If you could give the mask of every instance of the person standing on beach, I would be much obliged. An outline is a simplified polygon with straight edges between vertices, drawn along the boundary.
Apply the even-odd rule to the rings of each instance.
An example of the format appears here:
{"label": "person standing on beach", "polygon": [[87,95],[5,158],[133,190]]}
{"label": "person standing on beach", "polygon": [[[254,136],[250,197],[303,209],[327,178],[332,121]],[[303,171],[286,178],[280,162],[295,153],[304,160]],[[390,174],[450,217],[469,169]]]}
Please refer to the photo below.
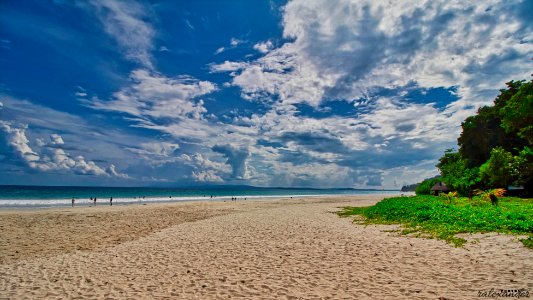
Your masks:
{"label": "person standing on beach", "polygon": [[97,200],[95,196],[93,202],[94,200],[94,206],[96,206],[96,200]]}
{"label": "person standing on beach", "polygon": [[74,207],[75,200],[76,199],[72,198],[72,207]]}
{"label": "person standing on beach", "polygon": [[112,206],[113,199],[114,198],[110,197],[110,206]]}

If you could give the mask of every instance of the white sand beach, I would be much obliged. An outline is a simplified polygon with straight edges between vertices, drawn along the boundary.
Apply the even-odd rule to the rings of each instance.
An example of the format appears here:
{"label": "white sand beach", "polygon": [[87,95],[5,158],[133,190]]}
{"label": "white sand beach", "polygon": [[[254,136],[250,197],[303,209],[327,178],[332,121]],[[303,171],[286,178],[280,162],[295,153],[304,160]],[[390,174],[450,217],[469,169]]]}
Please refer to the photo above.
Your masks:
{"label": "white sand beach", "polygon": [[337,207],[370,205],[380,200],[380,196],[359,196],[255,201],[185,203],[63,209],[0,212],[0,259],[0,299],[143,299],[150,298],[173,299],[217,299],[221,298],[266,299],[478,299],[478,292],[493,289],[527,289],[533,293],[533,251],[526,248],[513,236],[493,234],[469,236],[465,247],[457,248],[440,240],[406,237],[388,231],[395,226],[366,226],[353,224],[351,219],[336,216]]}

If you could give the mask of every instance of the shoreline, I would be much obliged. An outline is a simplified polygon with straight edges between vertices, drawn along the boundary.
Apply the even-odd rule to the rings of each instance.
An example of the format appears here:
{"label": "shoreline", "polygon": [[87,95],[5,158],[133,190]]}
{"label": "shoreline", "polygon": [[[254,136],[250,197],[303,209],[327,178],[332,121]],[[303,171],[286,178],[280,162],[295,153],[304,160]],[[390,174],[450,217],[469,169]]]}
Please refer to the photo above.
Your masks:
{"label": "shoreline", "polygon": [[[162,197],[133,198],[119,197],[113,197],[113,206],[121,206],[155,204],[186,203],[230,201],[234,196],[239,201],[265,201],[294,198],[310,198],[333,197],[343,197],[376,196],[390,197],[404,195],[409,196],[415,194],[410,192],[391,191],[387,192],[379,193],[357,194],[326,194],[290,195],[250,195],[228,196],[214,196],[211,198],[207,196],[198,197],[194,196],[186,197],[174,197],[170,198]],[[59,199],[0,199],[0,212],[5,211],[30,210],[37,210],[61,208],[72,208],[71,203],[71,199],[63,198]],[[94,207],[93,203],[88,199],[84,199],[75,198],[75,203],[74,207]],[[110,206],[109,198],[98,198],[96,206]],[[45,204],[48,202],[52,202],[52,204]]]}

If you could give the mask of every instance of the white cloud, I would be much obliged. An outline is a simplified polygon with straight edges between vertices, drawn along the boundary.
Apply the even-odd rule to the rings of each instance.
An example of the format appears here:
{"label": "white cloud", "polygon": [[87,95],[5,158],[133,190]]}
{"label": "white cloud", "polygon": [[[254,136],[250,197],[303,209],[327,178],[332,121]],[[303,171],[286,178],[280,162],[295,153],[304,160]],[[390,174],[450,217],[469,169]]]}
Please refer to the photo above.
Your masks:
{"label": "white cloud", "polygon": [[146,142],[148,143],[143,143],[138,147],[129,147],[126,149],[144,159],[148,161],[150,165],[155,166],[161,166],[161,165],[175,162],[180,161],[179,155],[177,151],[181,148],[178,143],[163,142]]}
{"label": "white cloud", "polygon": [[288,2],[283,11],[283,35],[291,41],[267,53],[264,57],[252,62],[233,78],[233,84],[241,87],[245,96],[252,98],[267,95],[276,95],[285,103],[305,102],[314,106],[330,99],[352,99],[366,96],[377,88],[403,86],[410,82],[416,82],[421,88],[459,86],[460,101],[455,106],[456,111],[469,104],[477,105],[490,101],[507,80],[514,78],[528,78],[530,70],[527,63],[533,48],[532,44],[521,42],[533,37],[514,14],[520,1],[505,3],[497,1],[486,1],[482,3],[458,3],[447,1],[392,2],[386,1],[340,1],[333,4],[327,0],[309,1],[295,1]]}
{"label": "white cloud", "polygon": [[93,109],[122,112],[142,119],[150,124],[149,119],[167,118],[176,119],[190,119],[199,120],[206,111],[201,100],[195,101],[197,97],[210,93],[216,90],[216,86],[212,83],[207,81],[199,81],[189,77],[168,78],[159,74],[143,70],[135,70],[130,74],[131,85],[124,88],[114,94],[112,99],[107,101],[96,99],[83,102]]}
{"label": "white cloud", "polygon": [[231,38],[230,43],[231,46],[234,47],[235,47],[244,42],[245,41],[235,38]]}
{"label": "white cloud", "polygon": [[64,142],[62,138],[59,134],[51,134],[50,137],[51,143],[55,145],[60,145],[64,144]]}
{"label": "white cloud", "polygon": [[216,152],[223,154],[227,159],[226,163],[231,166],[232,170],[232,178],[237,179],[247,179],[251,176],[248,170],[248,161],[250,154],[249,149],[242,147],[238,148],[230,144],[223,145],[216,145],[211,149]]}
{"label": "white cloud", "polygon": [[114,176],[120,178],[126,179],[130,179],[132,178],[128,175],[124,173],[121,173],[116,170],[116,166],[114,164],[110,164],[106,171],[109,175]]}
{"label": "white cloud", "polygon": [[193,162],[194,166],[199,169],[202,170],[210,169],[217,172],[222,173],[227,173],[231,172],[231,170],[226,164],[219,162],[214,161],[199,153],[197,153],[191,156],[190,157],[190,161]]}
{"label": "white cloud", "polygon": [[[462,3],[443,1],[396,2],[380,1],[305,1],[295,0],[288,3],[283,10],[283,34],[290,41],[274,49],[271,44],[257,44],[253,47],[266,55],[252,61],[226,62],[210,65],[210,72],[229,72],[233,78],[231,84],[240,87],[244,98],[273,106],[265,114],[255,114],[249,117],[235,117],[233,126],[226,125],[228,144],[248,149],[250,155],[243,160],[250,171],[249,180],[258,183],[288,185],[316,181],[325,184],[368,186],[380,183],[389,188],[407,172],[401,168],[411,166],[419,171],[413,177],[413,181],[434,175],[436,159],[446,149],[455,145],[461,122],[479,106],[490,102],[507,80],[529,77],[528,56],[533,50],[532,44],[522,42],[532,40],[531,31],[515,16],[521,1],[502,2]],[[413,89],[421,90],[454,86],[458,100],[440,108],[436,103],[409,103],[408,92]],[[315,118],[299,114],[299,103],[305,103],[317,109],[328,109],[329,101],[342,99],[352,103],[358,112],[352,115]],[[379,96],[382,88],[397,90],[397,95]],[[331,170],[327,179],[313,168]],[[357,177],[352,181],[343,180],[344,176]],[[224,144],[221,137],[216,143]],[[334,176],[335,171],[342,177]]]}
{"label": "white cloud", "polygon": [[[366,134],[372,137],[378,136],[382,137],[386,140],[392,137],[402,138],[402,141],[409,142],[414,140],[432,144],[436,142],[444,142],[452,140],[458,135],[461,121],[455,118],[446,117],[446,111],[441,112],[430,104],[405,104],[393,99],[387,98],[380,98],[372,105],[373,109],[369,112],[361,115],[357,121],[369,124]],[[422,143],[416,142],[418,149]]]}
{"label": "white cloud", "polygon": [[195,29],[195,28],[188,19],[185,19],[185,22],[188,27],[193,30]]}
{"label": "white cloud", "polygon": [[219,47],[215,52],[214,54],[217,55],[225,51],[225,47]]}
{"label": "white cloud", "polygon": [[130,1],[123,2],[117,1],[91,0],[91,5],[96,8],[98,17],[104,26],[105,31],[116,41],[123,50],[127,58],[137,62],[148,68],[153,68],[153,59],[151,53],[153,49],[153,40],[155,36],[155,31],[151,25],[146,21],[149,9],[138,2]]}
{"label": "white cloud", "polygon": [[27,125],[17,126],[7,121],[0,121],[0,128],[5,134],[5,139],[15,158],[32,169],[43,172],[58,171],[64,171],[76,174],[103,176],[118,176],[124,178],[128,176],[116,172],[114,165],[110,166],[109,173],[92,161],[86,159],[82,156],[72,157],[60,147],[64,144],[62,137],[57,134],[50,135],[51,142],[48,144],[44,144],[43,140],[38,140],[37,145],[41,147],[40,153],[30,147],[30,142],[26,135]]}
{"label": "white cloud", "polygon": [[179,144],[166,142],[152,142],[150,143],[145,143],[141,145],[143,149],[149,153],[159,156],[165,157],[169,157],[175,155],[176,150],[180,149]]}
{"label": "white cloud", "polygon": [[261,42],[254,45],[253,48],[254,49],[264,54],[269,52],[274,46],[272,42],[269,40],[265,42]]}
{"label": "white cloud", "polygon": [[210,64],[210,71],[213,72],[230,72],[240,70],[246,67],[248,63],[240,62],[236,62],[224,61],[223,63],[219,64]]}
{"label": "white cloud", "polygon": [[[265,185],[296,186],[318,184],[322,187],[356,186],[365,187],[380,185],[389,187],[407,177],[416,181],[432,174],[436,157],[455,142],[461,121],[477,106],[492,100],[504,81],[527,76],[530,71],[522,59],[532,52],[531,43],[520,43],[519,39],[529,41],[532,35],[511,14],[518,1],[509,2],[510,11],[497,2],[469,3],[426,1],[412,2],[358,1],[297,1],[288,2],[283,11],[283,34],[288,42],[276,48],[269,39],[252,47],[264,55],[252,61],[228,61],[209,65],[210,73],[229,72],[234,86],[240,87],[243,97],[255,101],[264,101],[265,112],[241,115],[237,109],[227,116],[216,116],[216,111],[208,111],[202,98],[218,89],[214,83],[185,76],[169,77],[154,71],[151,53],[155,31],[145,20],[150,17],[135,4],[94,2],[107,31],[119,44],[129,58],[140,63],[143,67],[130,73],[130,82],[106,99],[90,98],[87,91],[79,88],[77,95],[84,104],[96,110],[121,113],[132,126],[156,131],[158,138],[139,137],[139,141],[129,140],[121,144],[126,151],[113,153],[115,157],[139,158],[138,173],[150,180],[166,181],[184,178],[209,182],[242,182]],[[69,135],[50,136],[50,141],[32,138],[25,127],[16,127],[6,122],[11,149],[28,164],[33,163],[34,169],[73,170],[84,174],[98,173],[116,177],[127,176],[116,171],[114,165],[104,168],[68,149]],[[458,101],[442,108],[434,104],[409,103],[406,98],[413,87],[424,88],[457,86]],[[21,102],[20,111],[30,122],[49,129],[60,125],[53,116],[43,122],[34,115],[24,115],[25,104]],[[357,107],[352,115],[332,110],[328,101],[341,99]],[[244,41],[233,38],[229,44],[216,50],[216,55],[241,45]],[[379,96],[380,88],[399,89],[396,95]],[[314,113],[306,114],[301,103],[311,105]],[[91,146],[86,142],[84,156],[90,157]],[[103,134],[95,130],[84,130],[95,136]],[[79,124],[81,118],[70,118],[70,123]],[[409,172],[409,166],[414,166],[417,172]]]}
{"label": "white cloud", "polygon": [[224,163],[214,161],[199,153],[192,155],[182,154],[179,158],[182,163],[186,165],[190,166],[194,169],[191,174],[191,176],[195,181],[206,182],[222,182],[224,181],[223,177],[228,177],[229,174],[231,174],[231,168]]}
{"label": "white cloud", "polygon": [[424,160],[408,166],[404,166],[386,169],[383,173],[383,181],[389,183],[389,187],[394,188],[401,188],[402,186],[411,184],[423,181],[425,179],[433,177],[439,174],[435,166],[435,160]]}
{"label": "white cloud", "polygon": [[224,181],[220,176],[216,175],[214,171],[212,170],[209,170],[205,171],[200,171],[198,172],[194,171],[192,172],[192,176],[196,181],[203,182],[222,182]]}
{"label": "white cloud", "polygon": [[226,47],[219,47],[214,53],[214,55],[217,55],[226,51],[230,49],[234,49],[235,48],[246,41],[235,38],[231,38],[230,43],[230,45]]}
{"label": "white cloud", "polygon": [[321,102],[324,96],[325,90],[328,86],[333,86],[336,76],[326,72],[322,73],[317,66],[309,63],[305,63],[302,57],[297,54],[293,46],[286,43],[283,47],[273,50],[263,57],[254,62],[249,63],[240,73],[235,74],[232,83],[242,89],[244,98],[249,99],[260,99],[272,95],[277,95],[282,102],[286,104],[291,104],[304,102],[316,107]]}
{"label": "white cloud", "polygon": [[39,161],[40,158],[38,154],[31,149],[29,145],[29,141],[24,133],[28,126],[22,126],[18,128],[14,126],[9,122],[5,121],[0,121],[0,129],[6,133],[6,141],[8,146],[10,146],[17,156],[29,164],[34,162]]}
{"label": "white cloud", "polygon": [[[298,165],[290,162],[279,162],[272,165],[275,176],[268,178],[267,185],[272,186],[282,185],[316,187],[316,183],[320,182],[320,187],[329,187],[350,186],[354,185],[353,178],[350,168],[341,166],[334,164],[327,164],[312,162]],[[365,182],[361,182],[360,186],[363,186]]]}

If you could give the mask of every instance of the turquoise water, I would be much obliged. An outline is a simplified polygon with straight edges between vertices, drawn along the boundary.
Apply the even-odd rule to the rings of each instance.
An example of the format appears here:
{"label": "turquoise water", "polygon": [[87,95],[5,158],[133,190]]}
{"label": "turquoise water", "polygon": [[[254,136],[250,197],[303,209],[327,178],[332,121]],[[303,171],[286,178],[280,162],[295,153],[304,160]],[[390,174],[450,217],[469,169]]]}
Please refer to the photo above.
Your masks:
{"label": "turquoise water", "polygon": [[42,207],[71,205],[72,198],[75,198],[75,205],[94,205],[94,201],[90,201],[90,198],[97,198],[97,204],[109,204],[109,200],[113,196],[113,204],[125,204],[159,202],[193,201],[210,200],[228,200],[235,196],[239,200],[247,199],[291,197],[297,196],[302,197],[309,197],[325,195],[353,195],[376,194],[398,194],[400,191],[384,190],[342,189],[318,189],[296,188],[264,188],[244,186],[234,186],[199,188],[159,188],[137,187],[82,187],[60,186],[49,187],[45,186],[0,186],[0,207]]}

